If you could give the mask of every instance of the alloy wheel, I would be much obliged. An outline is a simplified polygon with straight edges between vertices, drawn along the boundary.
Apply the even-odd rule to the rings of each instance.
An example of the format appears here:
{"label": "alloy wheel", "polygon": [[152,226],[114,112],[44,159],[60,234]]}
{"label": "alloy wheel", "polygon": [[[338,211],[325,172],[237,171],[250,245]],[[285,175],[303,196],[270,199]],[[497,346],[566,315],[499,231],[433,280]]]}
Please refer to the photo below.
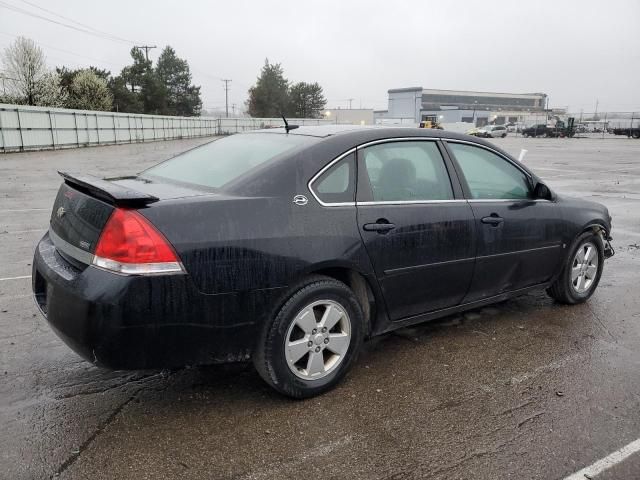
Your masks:
{"label": "alloy wheel", "polygon": [[571,273],[571,285],[575,292],[582,295],[590,289],[597,277],[598,271],[599,257],[597,247],[591,242],[584,242],[577,250],[572,262]]}
{"label": "alloy wheel", "polygon": [[316,380],[327,376],[337,368],[346,356],[351,340],[351,324],[349,316],[345,308],[335,301],[331,300],[318,300],[304,307],[296,316],[289,327],[285,339],[285,356],[287,364],[295,375],[305,380]]}

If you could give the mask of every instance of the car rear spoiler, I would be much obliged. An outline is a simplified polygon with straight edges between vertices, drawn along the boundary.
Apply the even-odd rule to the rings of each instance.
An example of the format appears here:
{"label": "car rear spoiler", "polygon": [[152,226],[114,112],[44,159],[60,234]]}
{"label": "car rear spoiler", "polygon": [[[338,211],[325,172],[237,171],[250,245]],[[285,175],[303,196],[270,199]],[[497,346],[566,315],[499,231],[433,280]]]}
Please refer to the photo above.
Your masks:
{"label": "car rear spoiler", "polygon": [[66,184],[71,186],[76,189],[114,205],[121,206],[142,206],[159,201],[159,198],[151,195],[124,187],[110,181],[99,178],[92,175],[80,174],[73,174],[58,171],[59,175],[63,178]]}

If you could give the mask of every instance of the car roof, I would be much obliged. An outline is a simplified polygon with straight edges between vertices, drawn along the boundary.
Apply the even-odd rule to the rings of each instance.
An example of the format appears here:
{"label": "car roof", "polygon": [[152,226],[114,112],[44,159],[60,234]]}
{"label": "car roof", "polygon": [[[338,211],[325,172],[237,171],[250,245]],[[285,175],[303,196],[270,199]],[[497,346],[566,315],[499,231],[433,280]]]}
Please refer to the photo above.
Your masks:
{"label": "car roof", "polygon": [[[359,139],[410,137],[422,137],[445,138],[468,140],[478,142],[476,138],[450,131],[445,130],[398,126],[372,125],[349,125],[329,124],[331,125],[307,126],[301,126],[288,132],[289,135],[298,135],[309,136],[326,139],[330,137],[338,137],[351,140],[357,143]],[[243,134],[259,133],[278,134],[287,134],[283,125],[282,127],[269,128],[244,132]]]}
{"label": "car roof", "polygon": [[[294,129],[290,130],[288,133],[292,135],[301,135],[318,137],[322,138],[348,132],[363,131],[384,128],[383,126],[375,125],[357,125],[335,124],[327,124],[323,125],[310,126],[308,125],[298,126]],[[283,126],[250,131],[246,133],[286,133]],[[291,120],[291,125],[295,125],[295,120]]]}

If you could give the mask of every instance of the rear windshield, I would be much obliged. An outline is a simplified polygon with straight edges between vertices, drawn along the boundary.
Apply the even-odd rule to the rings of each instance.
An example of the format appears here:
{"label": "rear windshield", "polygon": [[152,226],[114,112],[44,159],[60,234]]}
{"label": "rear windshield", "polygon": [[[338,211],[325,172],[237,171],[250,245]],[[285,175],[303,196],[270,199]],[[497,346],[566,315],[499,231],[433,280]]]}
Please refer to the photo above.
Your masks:
{"label": "rear windshield", "polygon": [[218,189],[282,154],[295,148],[314,141],[314,137],[299,135],[291,135],[264,133],[234,135],[220,139],[188,151],[149,169],[143,172],[141,176],[149,176],[158,177],[178,182]]}

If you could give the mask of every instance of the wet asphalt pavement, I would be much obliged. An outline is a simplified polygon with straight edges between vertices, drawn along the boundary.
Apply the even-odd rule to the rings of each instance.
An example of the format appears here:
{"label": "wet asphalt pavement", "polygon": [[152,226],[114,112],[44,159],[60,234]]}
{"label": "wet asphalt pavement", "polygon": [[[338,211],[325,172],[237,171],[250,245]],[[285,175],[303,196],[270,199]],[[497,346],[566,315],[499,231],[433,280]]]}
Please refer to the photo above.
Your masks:
{"label": "wet asphalt pavement", "polygon": [[[0,479],[223,478],[246,479],[305,478],[561,479],[640,438],[640,140],[623,139],[536,139],[506,138],[493,141],[516,156],[522,147],[530,150],[524,160],[558,192],[596,200],[607,205],[612,215],[615,256],[606,263],[601,284],[589,303],[570,307],[555,304],[542,292],[370,340],[346,381],[323,397],[295,402],[270,391],[250,366],[238,365],[182,369],[177,371],[113,372],[99,369],[79,358],[52,333],[33,303],[29,278],[34,247],[47,228],[51,205],[60,182],[56,169],[105,175],[128,174],[207,140],[202,139],[58,151],[0,155]],[[598,475],[597,479],[640,479],[640,453]]]}

